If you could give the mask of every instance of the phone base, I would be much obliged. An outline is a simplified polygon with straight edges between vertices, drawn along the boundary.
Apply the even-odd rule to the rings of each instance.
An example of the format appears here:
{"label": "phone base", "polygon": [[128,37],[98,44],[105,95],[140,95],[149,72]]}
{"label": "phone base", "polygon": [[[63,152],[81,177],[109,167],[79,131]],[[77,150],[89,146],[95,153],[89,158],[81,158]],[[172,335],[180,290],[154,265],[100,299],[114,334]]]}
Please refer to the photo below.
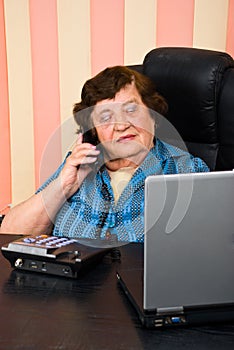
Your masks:
{"label": "phone base", "polygon": [[72,278],[76,278],[85,271],[95,266],[107,253],[111,251],[111,248],[98,248],[86,246],[77,242],[76,240],[63,237],[58,237],[43,235],[37,236],[26,236],[2,246],[1,250],[3,255],[10,263],[13,269],[37,272]]}

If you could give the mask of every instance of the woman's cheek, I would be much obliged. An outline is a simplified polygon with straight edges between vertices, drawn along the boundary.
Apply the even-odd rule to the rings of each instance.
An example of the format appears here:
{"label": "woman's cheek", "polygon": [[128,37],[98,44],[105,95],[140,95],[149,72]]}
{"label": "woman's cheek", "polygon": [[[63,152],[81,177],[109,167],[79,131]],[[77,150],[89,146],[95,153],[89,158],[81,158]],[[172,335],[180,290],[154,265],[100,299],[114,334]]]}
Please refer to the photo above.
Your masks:
{"label": "woman's cheek", "polygon": [[97,127],[96,129],[99,141],[102,143],[104,142],[111,141],[113,138],[113,128],[108,127],[104,128],[101,128]]}

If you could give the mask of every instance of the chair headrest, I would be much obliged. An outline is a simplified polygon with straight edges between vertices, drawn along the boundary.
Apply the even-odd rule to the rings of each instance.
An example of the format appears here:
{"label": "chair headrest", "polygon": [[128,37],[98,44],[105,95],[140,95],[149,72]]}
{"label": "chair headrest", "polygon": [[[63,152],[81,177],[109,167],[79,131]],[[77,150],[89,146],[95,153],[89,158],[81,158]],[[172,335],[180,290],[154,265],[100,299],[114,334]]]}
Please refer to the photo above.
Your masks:
{"label": "chair headrest", "polygon": [[219,98],[220,90],[224,73],[229,67],[234,67],[233,58],[226,53],[208,50],[192,48],[172,47],[163,47],[151,50],[145,57],[143,64],[143,73],[152,79],[155,84],[156,90],[164,96],[168,103],[169,107],[167,118],[174,126],[180,134],[184,141],[192,142],[209,143],[213,144],[218,142],[217,120],[217,101]]}

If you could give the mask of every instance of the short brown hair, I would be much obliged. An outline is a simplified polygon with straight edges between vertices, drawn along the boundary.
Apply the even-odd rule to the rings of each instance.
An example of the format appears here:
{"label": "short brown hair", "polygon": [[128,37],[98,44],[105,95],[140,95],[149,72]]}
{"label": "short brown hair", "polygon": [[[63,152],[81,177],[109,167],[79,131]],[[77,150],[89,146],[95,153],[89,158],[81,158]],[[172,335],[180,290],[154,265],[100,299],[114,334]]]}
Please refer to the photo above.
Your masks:
{"label": "short brown hair", "polygon": [[128,84],[130,85],[134,82],[136,88],[143,102],[150,110],[155,111],[163,115],[167,112],[167,104],[164,98],[159,94],[158,94],[152,81],[144,75],[136,71],[125,66],[116,66],[112,67],[109,67],[105,69],[92,78],[86,81],[81,92],[81,102],[74,104],[73,113],[75,120],[80,127],[81,131],[87,133],[94,138],[93,142],[97,144],[97,136],[95,130],[92,130],[91,116],[90,116],[92,109],[96,104],[96,103],[106,99],[113,99],[117,93]]}

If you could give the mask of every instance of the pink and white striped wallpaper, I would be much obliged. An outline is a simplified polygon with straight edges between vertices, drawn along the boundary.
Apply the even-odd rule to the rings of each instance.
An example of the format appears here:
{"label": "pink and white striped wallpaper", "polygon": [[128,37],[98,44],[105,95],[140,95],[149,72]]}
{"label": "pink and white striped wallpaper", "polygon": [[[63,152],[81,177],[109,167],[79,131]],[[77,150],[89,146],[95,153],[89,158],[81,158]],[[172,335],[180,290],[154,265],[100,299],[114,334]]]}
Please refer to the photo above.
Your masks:
{"label": "pink and white striped wallpaper", "polygon": [[[1,57],[0,74],[0,213],[9,204],[16,204],[34,193],[35,189],[43,179],[61,160],[67,147],[73,142],[75,129],[70,123],[73,105],[79,98],[82,85],[89,78],[107,66],[119,64],[134,64],[141,63],[146,53],[153,48],[163,46],[181,46],[205,48],[228,52],[234,57],[234,0],[16,0],[0,0],[0,53]],[[47,163],[43,162],[43,155],[50,140],[53,140],[53,155]],[[48,169],[42,172],[43,165],[48,164]]]}

